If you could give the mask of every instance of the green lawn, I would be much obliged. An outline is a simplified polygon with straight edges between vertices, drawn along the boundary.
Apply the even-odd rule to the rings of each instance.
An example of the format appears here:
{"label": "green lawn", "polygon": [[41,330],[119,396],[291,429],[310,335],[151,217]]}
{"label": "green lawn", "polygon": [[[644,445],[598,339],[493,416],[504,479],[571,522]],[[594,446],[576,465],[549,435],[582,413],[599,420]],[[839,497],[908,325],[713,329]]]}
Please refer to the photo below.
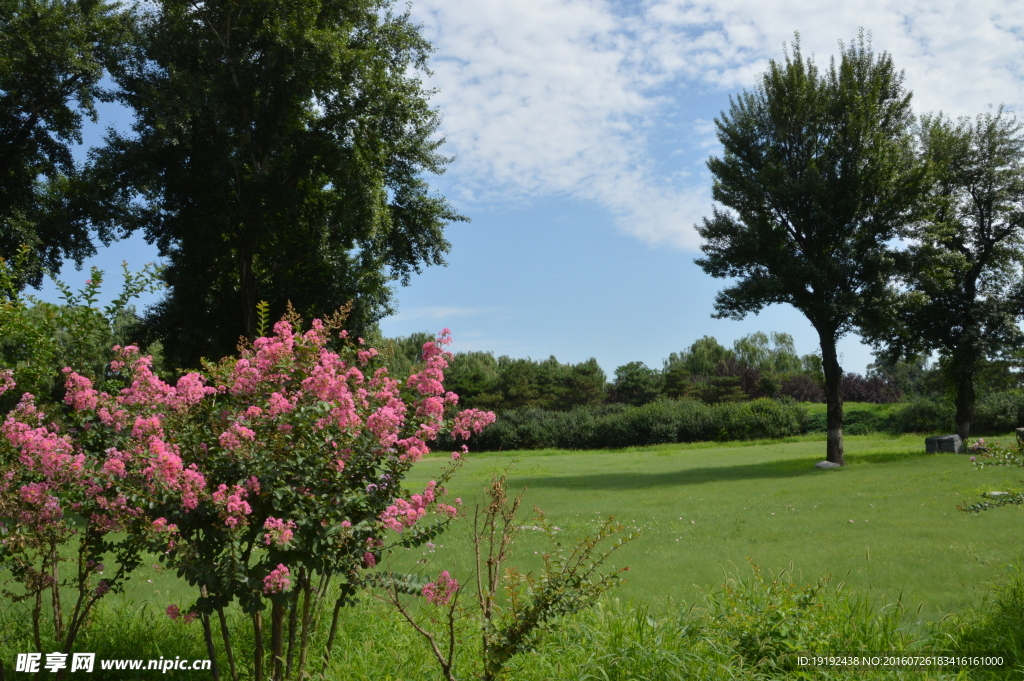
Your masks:
{"label": "green lawn", "polygon": [[[568,543],[590,532],[610,514],[642,536],[616,554],[613,563],[631,567],[626,583],[613,595],[660,609],[693,602],[704,591],[722,583],[726,572],[748,576],[748,559],[770,570],[793,566],[796,580],[809,583],[828,573],[860,594],[890,600],[901,598],[906,607],[928,621],[975,604],[1008,570],[1009,563],[1024,557],[1020,550],[1022,507],[1009,507],[976,515],[957,512],[955,505],[984,491],[1020,488],[1024,472],[1018,469],[974,470],[965,455],[924,455],[922,436],[849,436],[845,438],[848,467],[831,471],[814,469],[813,464],[824,457],[823,435],[807,435],[779,441],[669,445],[610,451],[540,450],[470,455],[449,485],[448,498],[460,497],[469,509],[480,500],[489,477],[507,470],[512,492],[528,487],[520,518],[529,527],[534,505],[543,509]],[[410,568],[415,560],[430,561],[420,567],[431,573],[453,568],[453,575],[469,575],[471,556],[467,522],[439,538],[436,546],[397,556],[395,568]],[[126,598],[136,602],[149,601],[161,609],[171,602],[185,605],[195,598],[193,590],[169,573],[142,566],[133,577]],[[536,568],[545,546],[540,531],[522,531],[513,563],[528,569]],[[407,483],[417,492],[448,460],[440,455],[418,463]]]}
{"label": "green lawn", "polygon": [[[542,507],[567,539],[583,536],[610,513],[643,536],[617,554],[614,563],[631,567],[626,584],[617,592],[619,597],[660,607],[668,603],[692,602],[702,591],[722,583],[724,572],[749,575],[748,559],[771,570],[793,565],[797,579],[808,582],[827,574],[878,600],[900,598],[908,609],[931,621],[975,603],[1020,555],[1021,508],[1011,507],[976,515],[957,512],[956,504],[983,491],[1011,489],[1024,474],[1016,469],[973,470],[966,455],[924,455],[922,436],[883,437],[875,435],[846,437],[847,468],[839,470],[815,470],[812,465],[823,458],[824,443],[820,436],[806,436],[781,442],[668,445],[617,451],[574,452],[550,450],[471,455],[449,486],[449,497],[461,497],[469,507],[482,498],[483,487],[493,474],[508,470],[511,490],[528,489],[523,508]],[[429,572],[453,567],[466,575],[471,554],[466,532],[452,532],[411,558],[430,559]],[[538,565],[534,551],[543,551],[540,532],[523,531],[518,548],[524,568]],[[428,481],[446,460],[436,456],[419,464],[408,481],[414,489]]]}
{"label": "green lawn", "polygon": [[[861,632],[850,650],[933,650],[932,628],[914,625],[978,605],[1020,556],[1020,507],[1005,508],[975,516],[956,512],[956,504],[983,491],[1011,489],[1024,474],[1017,469],[974,470],[966,455],[924,455],[922,437],[855,436],[846,438],[847,468],[829,471],[812,468],[825,451],[821,434],[779,441],[672,445],[616,451],[543,451],[471,454],[449,486],[449,498],[460,497],[471,510],[491,476],[507,470],[512,491],[528,487],[523,508],[542,507],[568,543],[591,531],[609,513],[643,535],[614,556],[616,565],[629,565],[628,581],[597,608],[570,619],[535,652],[515,660],[512,679],[763,678],[742,667],[727,636],[709,631],[694,639],[691,623],[706,627],[709,621],[679,616],[706,591],[722,584],[726,572],[749,578],[748,558],[769,570],[793,566],[795,582],[808,584],[827,574],[850,587],[843,593],[867,598],[877,606],[901,597],[907,634],[871,635],[880,619],[855,606],[820,612],[816,625],[833,621]],[[108,595],[77,649],[95,651],[100,658],[206,657],[201,626],[170,621],[162,612],[169,602],[185,607],[197,596],[187,585],[151,563],[137,570],[125,595]],[[328,679],[424,681],[438,677],[435,665],[422,641],[394,614],[370,598],[343,612],[336,655]],[[447,568],[463,581],[470,576],[471,552],[466,522],[438,539],[437,546],[401,552],[389,567],[422,569],[432,575]],[[1019,595],[992,620],[965,628],[967,650],[991,650],[1020,661],[1020,645],[992,638],[1019,630]],[[537,568],[544,545],[526,510],[513,564],[525,569]],[[0,644],[6,663],[28,645],[27,618],[6,620],[9,645]],[[419,490],[448,460],[439,455],[417,464],[408,485]],[[862,678],[940,679],[935,673],[880,670]],[[228,614],[241,638],[237,650],[250,650],[247,624],[234,608]],[[993,678],[1015,678],[1012,664]],[[861,676],[837,673],[835,679]]]}
{"label": "green lawn", "polygon": [[[880,403],[858,402],[844,402],[843,407],[844,412],[859,411],[865,411],[880,415],[886,415],[895,409],[904,406],[903,403]],[[827,413],[827,405],[824,403],[804,402],[800,405],[805,407],[810,415]]]}

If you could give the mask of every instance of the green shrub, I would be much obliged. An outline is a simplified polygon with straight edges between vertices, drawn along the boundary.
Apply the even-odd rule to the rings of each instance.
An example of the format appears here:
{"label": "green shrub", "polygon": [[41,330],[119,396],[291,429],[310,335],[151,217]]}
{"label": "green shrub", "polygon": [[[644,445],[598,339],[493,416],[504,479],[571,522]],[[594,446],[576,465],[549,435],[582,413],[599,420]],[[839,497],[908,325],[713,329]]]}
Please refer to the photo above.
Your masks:
{"label": "green shrub", "polygon": [[952,432],[954,425],[954,408],[949,402],[925,398],[920,398],[907,403],[893,411],[889,418],[889,430],[898,433],[915,433]]}
{"label": "green shrub", "polygon": [[[502,413],[495,422],[474,438],[476,451],[548,448],[578,449],[617,448],[679,442],[780,438],[803,432],[807,418],[806,410],[793,401],[763,398],[750,402],[709,405],[693,400],[663,399],[637,407],[612,404],[577,408],[568,412],[554,412],[537,409],[510,410]],[[447,448],[448,442],[441,442],[439,448]]]}
{"label": "green shrub", "polygon": [[971,431],[990,433],[1000,433],[1011,432],[1016,428],[1024,425],[1024,394],[1018,391],[988,393],[977,401]]}
{"label": "green shrub", "polygon": [[706,637],[735,652],[747,667],[768,671],[795,672],[799,670],[796,657],[798,653],[830,654],[906,650],[912,641],[900,628],[901,613],[896,605],[877,608],[866,601],[848,596],[841,585],[831,586],[829,577],[819,579],[814,585],[798,586],[787,578],[787,569],[764,576],[759,566],[752,564],[753,576],[747,579],[729,578],[720,590],[711,593],[705,599],[703,624]]}

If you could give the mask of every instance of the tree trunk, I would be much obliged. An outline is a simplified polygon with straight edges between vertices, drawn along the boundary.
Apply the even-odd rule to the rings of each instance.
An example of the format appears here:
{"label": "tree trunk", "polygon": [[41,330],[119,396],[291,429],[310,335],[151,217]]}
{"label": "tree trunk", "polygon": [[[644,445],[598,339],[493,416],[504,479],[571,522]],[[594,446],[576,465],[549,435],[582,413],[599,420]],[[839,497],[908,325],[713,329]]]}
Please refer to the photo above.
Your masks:
{"label": "tree trunk", "polygon": [[842,430],[843,424],[843,405],[840,389],[842,377],[842,370],[838,362],[836,347],[836,339],[834,334],[819,331],[819,335],[822,354],[822,365],[825,381],[825,387],[827,414],[827,447],[826,460],[841,465],[845,465]]}
{"label": "tree trunk", "polygon": [[264,681],[263,667],[264,665],[264,644],[262,616],[261,611],[257,611],[252,614],[254,635],[254,681]]}
{"label": "tree trunk", "polygon": [[970,357],[954,357],[951,361],[949,374],[954,392],[954,404],[956,409],[955,420],[955,427],[957,435],[963,440],[965,445],[968,438],[975,408],[976,393],[974,383],[976,360]]}
{"label": "tree trunk", "polygon": [[271,653],[273,664],[273,681],[283,681],[284,677],[284,630],[285,608],[282,604],[275,600],[272,605],[271,622]]}
{"label": "tree trunk", "polygon": [[257,296],[257,285],[256,276],[253,270],[253,250],[250,244],[244,243],[239,250],[240,265],[239,276],[240,295],[244,330],[243,335],[250,341],[254,341],[257,325],[257,314],[256,310]]}

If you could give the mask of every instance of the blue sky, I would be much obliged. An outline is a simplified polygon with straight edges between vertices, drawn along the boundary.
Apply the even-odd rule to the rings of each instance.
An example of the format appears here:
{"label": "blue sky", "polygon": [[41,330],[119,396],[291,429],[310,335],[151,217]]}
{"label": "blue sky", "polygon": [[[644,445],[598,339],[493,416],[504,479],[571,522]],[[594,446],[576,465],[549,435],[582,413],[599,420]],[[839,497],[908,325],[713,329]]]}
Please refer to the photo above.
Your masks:
{"label": "blue sky", "polygon": [[[654,367],[704,334],[728,343],[755,330],[791,333],[801,354],[817,350],[817,337],[804,318],[788,306],[775,306],[742,321],[711,319],[713,298],[724,282],[707,277],[694,263],[700,241],[692,226],[712,209],[706,157],[719,152],[712,121],[728,104],[728,97],[752,86],[771,58],[782,58],[782,45],[799,30],[804,53],[824,67],[842,40],[852,40],[861,26],[872,33],[875,51],[889,51],[914,94],[914,111],[973,116],[1001,104],[1019,112],[1024,104],[1024,13],[1010,1],[937,2],[929,0],[825,2],[802,0],[619,0],[413,0],[412,14],[436,48],[428,84],[439,91],[432,101],[444,116],[445,151],[457,159],[432,185],[473,222],[449,226],[449,266],[429,268],[397,291],[398,313],[382,321],[382,330],[390,336],[452,328],[455,350],[491,350],[498,354],[578,362],[594,356],[610,376],[618,365],[638,360]],[[137,237],[105,249],[91,262],[113,274],[125,259],[134,267],[155,259],[155,251]],[[839,343],[845,370],[863,372],[872,358],[870,350],[852,335]],[[99,128],[86,131],[86,146],[96,143],[107,124],[127,129],[131,121],[115,107],[104,107]],[[88,276],[66,266],[63,279],[78,284]],[[53,287],[47,286],[41,297],[55,299]]]}

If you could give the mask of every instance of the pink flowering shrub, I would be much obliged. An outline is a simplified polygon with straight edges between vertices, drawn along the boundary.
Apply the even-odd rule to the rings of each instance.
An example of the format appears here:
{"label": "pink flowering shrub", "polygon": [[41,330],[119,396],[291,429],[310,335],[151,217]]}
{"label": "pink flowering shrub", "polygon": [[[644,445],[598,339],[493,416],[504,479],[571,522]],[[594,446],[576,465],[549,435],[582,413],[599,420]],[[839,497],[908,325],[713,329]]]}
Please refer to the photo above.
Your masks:
{"label": "pink flowering shrub", "polygon": [[263,594],[281,593],[289,590],[291,585],[289,577],[290,571],[286,566],[279,564],[277,567],[270,571],[263,581]]}
{"label": "pink flowering shrub", "polygon": [[264,522],[264,544],[269,545],[284,546],[290,543],[294,535],[295,523],[292,521],[286,521],[270,517]]}
{"label": "pink flowering shrub", "polygon": [[441,571],[437,579],[433,582],[429,582],[422,587],[422,593],[428,603],[439,605],[447,605],[453,594],[458,590],[459,584],[447,571]]}
{"label": "pink flowering shrub", "polygon": [[[236,600],[253,619],[258,651],[262,651],[262,612],[270,605],[272,627],[279,627],[288,609],[307,613],[295,624],[305,632],[330,579],[342,579],[337,604],[345,603],[362,583],[361,572],[374,567],[391,540],[412,547],[435,537],[456,514],[451,506],[437,507],[450,469],[421,493],[407,494],[400,484],[413,464],[429,452],[428,443],[444,432],[465,438],[494,418],[489,413],[458,414],[456,396],[443,390],[448,332],[423,347],[423,367],[403,382],[391,378],[376,351],[347,343],[344,332],[336,334],[339,320],[316,321],[303,333],[295,316],[274,324],[273,334],[240,349],[240,356],[205,365],[203,373],[188,373],[172,384],[162,380],[135,347],[117,347],[110,367],[125,387],[115,391],[98,390],[88,378],[69,369],[65,373],[67,413],[59,425],[49,423],[28,394],[1,426],[0,516],[36,519],[23,532],[50,547],[66,542],[77,531],[73,519],[84,518],[97,563],[112,533],[124,533],[123,564],[109,584],[115,589],[142,549],[152,551],[201,592],[192,608],[209,628],[209,616]],[[272,661],[282,653],[271,649]]]}

